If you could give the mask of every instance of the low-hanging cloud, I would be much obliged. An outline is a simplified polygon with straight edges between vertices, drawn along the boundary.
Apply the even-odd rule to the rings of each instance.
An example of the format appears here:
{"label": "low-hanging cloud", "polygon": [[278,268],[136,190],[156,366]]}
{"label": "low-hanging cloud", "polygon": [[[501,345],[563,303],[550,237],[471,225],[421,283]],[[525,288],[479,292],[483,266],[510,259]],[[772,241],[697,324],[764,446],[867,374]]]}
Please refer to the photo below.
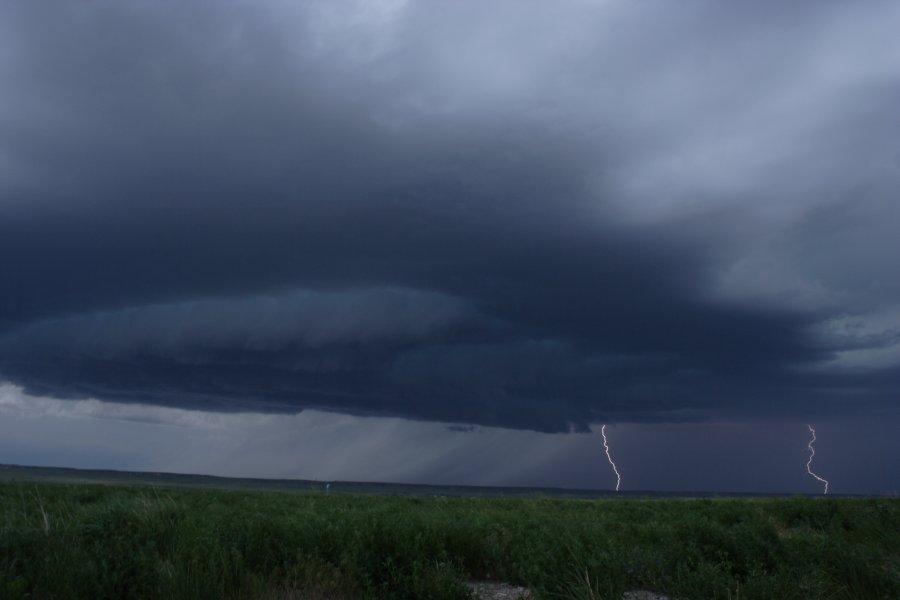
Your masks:
{"label": "low-hanging cloud", "polygon": [[254,352],[276,352],[290,347],[315,348],[345,344],[376,345],[404,343],[423,337],[437,335],[448,328],[464,324],[471,311],[462,301],[444,294],[408,289],[364,289],[343,291],[293,291],[275,295],[220,299],[203,299],[168,304],[133,307],[32,323],[0,339],[0,346],[10,352],[35,352],[103,358],[176,355],[183,352],[211,350],[244,350]]}
{"label": "low-hanging cloud", "polygon": [[896,412],[898,307],[896,222],[900,179],[897,120],[900,12],[893,2],[764,2],[738,7],[709,2],[405,2],[165,2],[19,3],[0,7],[0,312],[0,377],[50,395],[235,410],[293,411],[302,407],[555,431],[583,429],[596,420],[680,421],[732,416],[824,416]]}

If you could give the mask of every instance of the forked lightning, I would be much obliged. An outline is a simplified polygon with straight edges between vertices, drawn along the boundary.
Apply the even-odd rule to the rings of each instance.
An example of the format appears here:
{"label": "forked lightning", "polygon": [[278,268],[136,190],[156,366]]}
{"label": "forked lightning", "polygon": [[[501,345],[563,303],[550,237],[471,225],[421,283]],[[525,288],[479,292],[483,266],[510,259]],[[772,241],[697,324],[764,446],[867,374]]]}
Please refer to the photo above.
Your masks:
{"label": "forked lightning", "polygon": [[605,431],[606,425],[604,424],[601,428],[601,432],[603,440],[603,444],[606,454],[608,460],[617,478],[616,489],[617,493],[620,489],[621,477],[617,469],[616,465],[611,457],[606,434]]}
{"label": "forked lightning", "polygon": [[816,440],[816,433],[814,427],[811,425],[807,425],[811,434],[811,438],[808,444],[808,449],[811,451],[806,465],[807,473],[824,484],[824,494],[828,493],[829,482],[818,475],[811,470],[811,464],[815,455],[814,443]]}

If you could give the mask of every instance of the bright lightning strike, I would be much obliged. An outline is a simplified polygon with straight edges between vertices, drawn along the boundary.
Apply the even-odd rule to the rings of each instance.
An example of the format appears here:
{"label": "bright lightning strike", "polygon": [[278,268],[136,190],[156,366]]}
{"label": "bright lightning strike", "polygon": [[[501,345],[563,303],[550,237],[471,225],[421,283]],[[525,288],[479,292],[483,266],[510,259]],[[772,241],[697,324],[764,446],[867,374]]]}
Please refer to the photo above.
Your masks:
{"label": "bright lightning strike", "polygon": [[604,424],[601,428],[601,433],[603,440],[603,444],[607,458],[617,478],[617,482],[615,490],[618,492],[620,489],[621,477],[617,469],[616,465],[611,457],[607,439],[605,431],[606,425]]}
{"label": "bright lightning strike", "polygon": [[828,493],[829,482],[818,475],[811,470],[811,464],[815,455],[814,444],[816,440],[816,433],[814,427],[811,425],[807,425],[811,434],[811,438],[808,444],[808,448],[810,452],[809,458],[806,464],[807,473],[824,484],[824,494]]}

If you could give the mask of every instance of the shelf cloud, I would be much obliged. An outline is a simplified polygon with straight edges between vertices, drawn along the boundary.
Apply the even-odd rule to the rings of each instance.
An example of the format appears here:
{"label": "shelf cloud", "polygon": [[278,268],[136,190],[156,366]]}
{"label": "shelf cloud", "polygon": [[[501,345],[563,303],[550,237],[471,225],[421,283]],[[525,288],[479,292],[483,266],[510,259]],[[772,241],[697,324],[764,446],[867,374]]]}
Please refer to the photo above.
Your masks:
{"label": "shelf cloud", "polygon": [[899,196],[900,8],[894,2],[759,2],[739,7],[713,2],[372,2],[119,2],[6,4],[0,11],[0,332],[0,379],[44,395],[221,411],[296,412],[303,408],[553,432],[583,430],[600,421],[679,422],[724,417],[736,419],[896,415],[900,369]]}

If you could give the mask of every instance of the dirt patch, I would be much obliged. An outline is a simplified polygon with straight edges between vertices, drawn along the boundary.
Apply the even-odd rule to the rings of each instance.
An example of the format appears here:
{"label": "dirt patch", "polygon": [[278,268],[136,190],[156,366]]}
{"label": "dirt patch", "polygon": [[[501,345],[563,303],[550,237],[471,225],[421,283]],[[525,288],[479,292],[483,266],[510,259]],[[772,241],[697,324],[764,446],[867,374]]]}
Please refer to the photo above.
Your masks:
{"label": "dirt patch", "polygon": [[667,596],[648,591],[632,591],[624,593],[623,600],[669,600]]}
{"label": "dirt patch", "polygon": [[[481,600],[534,600],[534,595],[526,588],[498,582],[473,581],[468,583],[476,599]],[[648,591],[629,591],[623,595],[622,600],[670,600],[667,596]]]}
{"label": "dirt patch", "polygon": [[495,582],[473,581],[468,584],[472,590],[475,597],[480,600],[534,600],[533,594],[526,588],[503,583]]}

